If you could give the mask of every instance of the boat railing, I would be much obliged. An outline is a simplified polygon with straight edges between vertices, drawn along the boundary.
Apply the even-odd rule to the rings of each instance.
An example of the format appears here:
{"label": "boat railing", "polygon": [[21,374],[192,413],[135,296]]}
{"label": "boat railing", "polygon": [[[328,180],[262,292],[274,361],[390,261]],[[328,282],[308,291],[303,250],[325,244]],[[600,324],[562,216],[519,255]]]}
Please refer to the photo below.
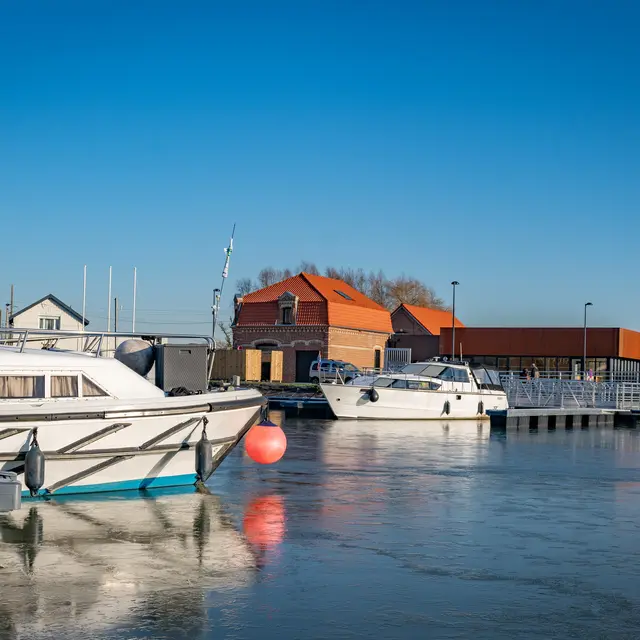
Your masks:
{"label": "boat railing", "polygon": [[54,330],[27,328],[0,327],[0,345],[16,347],[22,353],[29,343],[37,342],[42,344],[42,350],[52,350],[60,340],[76,339],[81,342],[81,348],[73,350],[105,358],[105,352],[111,352],[107,345],[108,339],[114,339],[114,352],[117,347],[117,339],[141,339],[153,344],[162,344],[163,340],[190,341],[200,341],[206,343],[209,363],[208,368],[210,378],[215,354],[215,343],[210,336],[194,334],[183,334],[148,332],[124,332],[69,330]]}

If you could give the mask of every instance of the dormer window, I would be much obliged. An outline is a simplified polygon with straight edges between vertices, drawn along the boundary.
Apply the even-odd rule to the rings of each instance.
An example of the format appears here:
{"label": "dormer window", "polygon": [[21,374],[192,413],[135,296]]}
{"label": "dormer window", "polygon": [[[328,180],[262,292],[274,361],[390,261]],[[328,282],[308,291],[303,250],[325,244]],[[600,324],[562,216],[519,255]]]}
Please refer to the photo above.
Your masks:
{"label": "dormer window", "polygon": [[295,325],[296,320],[298,297],[290,292],[286,292],[278,298],[279,316],[279,323],[283,325]]}

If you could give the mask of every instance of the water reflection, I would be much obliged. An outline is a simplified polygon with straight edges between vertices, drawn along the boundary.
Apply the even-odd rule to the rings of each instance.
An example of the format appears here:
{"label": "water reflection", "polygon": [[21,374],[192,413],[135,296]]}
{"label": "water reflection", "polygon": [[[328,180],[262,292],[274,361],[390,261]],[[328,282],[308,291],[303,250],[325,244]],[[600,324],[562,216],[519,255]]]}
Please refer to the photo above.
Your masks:
{"label": "water reflection", "polygon": [[0,578],[2,585],[0,638],[53,629],[71,622],[88,633],[137,619],[157,620],[161,625],[183,623],[195,630],[199,620],[206,621],[206,609],[202,602],[205,589],[229,590],[245,586],[253,581],[256,565],[256,558],[247,540],[233,525],[216,495],[182,494],[173,495],[151,494],[142,497],[76,501],[60,500],[25,504],[23,510],[0,516]]}

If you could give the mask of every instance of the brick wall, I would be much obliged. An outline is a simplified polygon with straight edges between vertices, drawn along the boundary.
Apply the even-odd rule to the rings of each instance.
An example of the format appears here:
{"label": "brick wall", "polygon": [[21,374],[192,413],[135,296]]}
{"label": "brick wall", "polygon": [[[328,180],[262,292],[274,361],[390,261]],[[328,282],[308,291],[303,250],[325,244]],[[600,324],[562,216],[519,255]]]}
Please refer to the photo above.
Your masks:
{"label": "brick wall", "polygon": [[386,334],[331,327],[329,331],[329,342],[328,355],[329,359],[343,360],[351,363],[358,367],[373,367],[375,362],[375,349],[380,350],[380,364],[384,367],[384,351],[388,337]]}
{"label": "brick wall", "polygon": [[283,382],[294,382],[296,377],[296,351],[301,350],[321,351],[323,358],[348,361],[359,367],[373,367],[375,363],[375,349],[380,350],[380,364],[384,367],[384,351],[388,335],[379,333],[321,326],[235,326],[233,330],[234,347],[257,348],[264,343],[275,343],[274,349],[283,350]]}
{"label": "brick wall", "polygon": [[323,357],[333,357],[328,355],[328,328],[324,326],[236,326],[233,330],[233,341],[234,347],[257,348],[263,343],[276,343],[275,349],[283,350],[283,382],[295,382],[296,372],[296,350],[313,350],[322,352]]}

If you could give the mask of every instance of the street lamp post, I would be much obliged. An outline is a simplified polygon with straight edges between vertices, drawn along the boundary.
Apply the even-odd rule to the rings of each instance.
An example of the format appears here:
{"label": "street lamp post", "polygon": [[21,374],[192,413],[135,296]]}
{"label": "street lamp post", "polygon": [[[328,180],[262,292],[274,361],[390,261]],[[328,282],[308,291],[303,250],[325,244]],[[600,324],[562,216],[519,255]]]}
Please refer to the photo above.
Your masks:
{"label": "street lamp post", "polygon": [[587,307],[594,305],[590,302],[586,302],[584,305],[584,319],[583,342],[583,375],[582,379],[585,380],[586,378],[587,354]]}
{"label": "street lamp post", "polygon": [[455,300],[456,288],[460,283],[454,280],[451,284],[453,288],[452,313],[452,360],[455,360]]}

